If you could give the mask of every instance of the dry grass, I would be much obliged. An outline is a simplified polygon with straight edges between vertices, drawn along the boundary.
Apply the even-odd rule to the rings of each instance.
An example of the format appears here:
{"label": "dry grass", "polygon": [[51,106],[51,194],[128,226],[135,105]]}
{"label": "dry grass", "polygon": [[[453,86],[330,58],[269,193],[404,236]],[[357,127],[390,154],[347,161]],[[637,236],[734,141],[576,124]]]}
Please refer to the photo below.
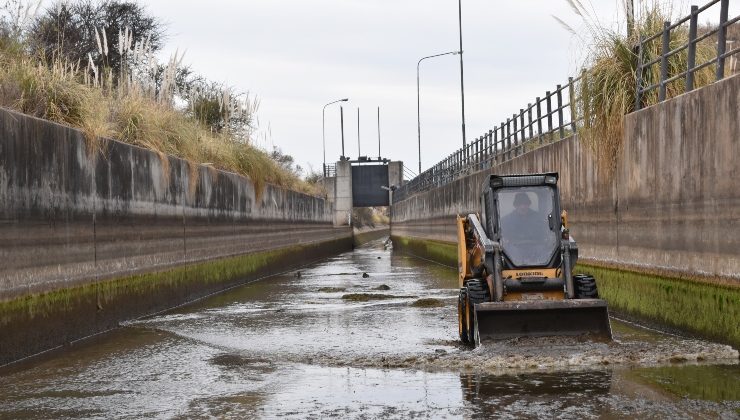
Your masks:
{"label": "dry grass", "polygon": [[[636,76],[639,57],[638,51],[634,46],[638,45],[640,35],[647,38],[662,31],[664,21],[671,21],[671,9],[659,2],[647,3],[638,15],[632,35],[616,32],[599,25],[597,20],[591,19],[586,9],[577,0],[568,0],[569,4],[583,19],[587,27],[590,40],[588,57],[584,66],[586,70],[578,86],[579,94],[576,110],[579,116],[583,116],[583,122],[578,131],[580,139],[594,151],[600,165],[610,174],[614,171],[622,146],[624,119],[625,115],[635,110],[636,96]],[[680,74],[687,69],[688,51],[684,49],[668,59],[668,78]],[[660,56],[663,41],[659,37],[642,45],[642,62],[647,63]],[[647,87],[659,82],[660,75],[659,63],[642,70],[642,86]],[[694,87],[701,87],[714,81],[714,68],[710,66],[694,73]],[[688,42],[688,26],[682,26],[671,31],[670,50]],[[696,50],[696,64],[710,60],[715,53],[708,43],[698,43]],[[685,93],[685,81],[683,77],[667,85],[666,99]],[[658,90],[654,89],[642,96],[641,107],[649,106],[658,102]]]}
{"label": "dry grass", "polygon": [[[160,154],[166,163],[165,155],[173,155],[191,162],[194,170],[197,164],[207,164],[212,167],[234,172],[249,177],[260,194],[265,182],[314,195],[323,195],[322,189],[314,184],[305,182],[279,165],[264,151],[251,145],[248,138],[227,131],[213,132],[186,111],[173,106],[173,87],[162,90],[167,96],[153,96],[152,90],[132,77],[115,77],[123,82],[114,85],[114,77],[103,69],[81,68],[78,63],[67,63],[60,59],[47,63],[36,57],[29,56],[21,44],[8,38],[0,39],[0,106],[84,130],[92,151],[100,151],[97,139],[104,137],[147,148]],[[240,112],[255,112],[256,108],[245,108]]]}

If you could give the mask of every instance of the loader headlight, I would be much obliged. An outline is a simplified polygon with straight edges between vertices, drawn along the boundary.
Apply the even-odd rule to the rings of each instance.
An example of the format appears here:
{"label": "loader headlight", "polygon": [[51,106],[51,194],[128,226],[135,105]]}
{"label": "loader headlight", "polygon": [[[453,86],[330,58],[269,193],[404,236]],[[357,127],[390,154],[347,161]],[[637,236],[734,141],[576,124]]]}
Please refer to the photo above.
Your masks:
{"label": "loader headlight", "polygon": [[549,184],[553,184],[553,185],[557,183],[557,178],[553,176],[545,176],[545,183]]}

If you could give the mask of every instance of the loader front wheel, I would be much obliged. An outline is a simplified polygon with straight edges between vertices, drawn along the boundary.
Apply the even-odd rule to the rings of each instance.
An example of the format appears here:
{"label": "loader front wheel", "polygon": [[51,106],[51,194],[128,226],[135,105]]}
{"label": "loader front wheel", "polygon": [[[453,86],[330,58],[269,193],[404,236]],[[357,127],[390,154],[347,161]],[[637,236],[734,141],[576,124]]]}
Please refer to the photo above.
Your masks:
{"label": "loader front wheel", "polygon": [[475,304],[486,302],[490,301],[490,293],[486,281],[478,279],[467,280],[465,289],[466,291],[466,321],[467,343],[471,345],[475,345],[475,335],[476,331],[475,320]]}
{"label": "loader front wheel", "polygon": [[584,274],[579,274],[574,276],[573,276],[575,292],[576,299],[596,299],[599,297],[595,278],[593,276]]}
{"label": "loader front wheel", "polygon": [[469,344],[468,338],[468,334],[467,317],[468,317],[467,308],[468,301],[466,288],[461,288],[459,292],[458,301],[458,319],[459,335],[460,339],[463,344]]}

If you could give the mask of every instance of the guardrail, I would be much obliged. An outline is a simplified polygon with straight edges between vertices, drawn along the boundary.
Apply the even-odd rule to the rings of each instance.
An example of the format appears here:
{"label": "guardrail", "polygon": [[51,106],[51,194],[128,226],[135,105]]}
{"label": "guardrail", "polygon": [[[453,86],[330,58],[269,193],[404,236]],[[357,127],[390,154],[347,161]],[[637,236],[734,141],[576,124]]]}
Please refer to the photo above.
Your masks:
{"label": "guardrail", "polygon": [[[713,0],[702,6],[691,6],[691,13],[687,16],[674,23],[668,21],[664,22],[662,31],[647,38],[640,37],[638,45],[638,61],[636,75],[636,90],[635,111],[643,108],[645,95],[658,88],[658,102],[665,101],[668,83],[685,79],[685,93],[694,89],[694,77],[696,72],[712,65],[715,65],[715,82],[723,79],[725,75],[725,60],[729,57],[740,52],[740,46],[727,52],[727,28],[740,20],[740,15],[728,20],[729,6],[729,0]],[[718,27],[701,35],[697,36],[699,15],[709,9],[720,2]],[[716,34],[717,39],[716,56],[697,64],[696,46],[700,42],[708,39]],[[689,25],[688,42],[670,49],[671,30],[684,29],[687,21]],[[647,62],[643,62],[644,56],[643,52],[647,44],[654,41],[661,38],[661,51],[659,57]],[[670,57],[685,51],[687,56],[686,65],[679,71],[673,70],[670,75],[668,61]],[[659,78],[657,82],[647,86],[643,86],[645,81],[644,73],[651,72],[654,66],[659,66]]]}

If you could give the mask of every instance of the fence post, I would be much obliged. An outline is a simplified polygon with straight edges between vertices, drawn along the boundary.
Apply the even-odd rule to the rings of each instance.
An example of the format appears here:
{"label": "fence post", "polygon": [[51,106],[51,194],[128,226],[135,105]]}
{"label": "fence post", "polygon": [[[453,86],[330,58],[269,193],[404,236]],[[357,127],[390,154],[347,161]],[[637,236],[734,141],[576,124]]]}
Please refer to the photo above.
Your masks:
{"label": "fence post", "polygon": [[518,155],[523,153],[523,151],[524,147],[523,147],[526,140],[525,126],[524,113],[524,109],[520,109],[519,120],[520,118],[520,139],[518,151]]}
{"label": "fence post", "polygon": [[485,156],[485,152],[486,134],[485,134],[480,137],[480,143],[479,162],[478,166],[480,170],[481,169],[484,161]]}
{"label": "fence post", "polygon": [[482,169],[487,161],[488,159],[488,145],[489,141],[488,137],[488,133],[484,133],[482,137],[481,150],[481,161],[480,168]]}
{"label": "fence post", "polygon": [[494,147],[494,132],[496,131],[489,129],[488,136],[487,156],[489,165],[489,167],[493,167]]}
{"label": "fence post", "polygon": [[500,128],[500,146],[498,149],[498,153],[497,162],[503,162],[505,159],[505,155],[504,155],[506,147],[505,142],[505,123],[501,121]]}
{"label": "fence post", "polygon": [[573,77],[569,77],[569,104],[571,124],[571,134],[576,134],[577,105],[575,102],[575,94],[574,81]]}
{"label": "fence post", "polygon": [[557,98],[558,116],[558,120],[559,138],[562,139],[564,138],[564,119],[563,115],[562,92],[562,86],[558,84],[557,87]]}
{"label": "fence post", "polygon": [[481,153],[483,150],[482,146],[481,148],[481,144],[483,141],[483,137],[478,137],[478,138],[475,142],[475,166],[477,169],[480,165],[481,157]]}
{"label": "fence post", "polygon": [[513,149],[514,156],[518,156],[519,139],[518,135],[519,131],[518,126],[518,116],[515,114],[512,115],[513,123],[514,151]]}
{"label": "fence post", "polygon": [[668,77],[668,60],[667,53],[669,52],[670,30],[669,32],[670,22],[666,20],[663,25],[661,58],[660,79],[659,97],[659,101],[664,101],[666,97],[666,89],[667,85],[665,81]]}
{"label": "fence post", "polygon": [[493,131],[492,148],[493,146],[492,154],[493,158],[492,162],[492,166],[498,162],[498,131],[499,133],[498,127],[495,127]]}
{"label": "fence post", "polygon": [[643,55],[642,51],[643,45],[643,38],[642,33],[639,37],[638,46],[638,60],[636,72],[636,81],[635,104],[635,111],[641,110],[642,94],[642,72],[643,68],[642,65]]}
{"label": "fence post", "polygon": [[695,65],[696,48],[695,41],[697,36],[698,10],[698,6],[691,6],[691,11],[688,46],[687,68],[686,79],[686,92],[691,92],[694,88],[694,76],[693,69]]}
{"label": "fence post", "polygon": [[728,18],[728,14],[729,0],[721,0],[720,19],[718,29],[717,59],[716,80],[718,81],[724,78],[724,69],[725,59],[724,55],[726,51],[726,31],[727,33],[726,25]]}
{"label": "fence post", "polygon": [[511,127],[510,122],[511,124],[511,119],[507,118],[506,125],[506,155],[507,155],[506,159],[509,160],[512,158],[512,154],[511,156],[512,150],[511,133],[510,129]]}
{"label": "fence post", "polygon": [[461,149],[457,151],[457,166],[455,169],[455,175],[456,175],[462,170],[463,154],[466,151],[463,149]]}
{"label": "fence post", "polygon": [[547,110],[548,130],[548,136],[552,136],[553,127],[552,120],[551,92],[547,90],[546,95],[546,106]]}
{"label": "fence post", "polygon": [[543,142],[542,128],[541,103],[541,97],[536,97],[537,121],[538,135],[540,146]]}
{"label": "fence post", "polygon": [[528,116],[529,140],[530,140],[534,137],[533,134],[533,128],[532,111],[533,106],[529,102],[527,112],[528,112]]}

